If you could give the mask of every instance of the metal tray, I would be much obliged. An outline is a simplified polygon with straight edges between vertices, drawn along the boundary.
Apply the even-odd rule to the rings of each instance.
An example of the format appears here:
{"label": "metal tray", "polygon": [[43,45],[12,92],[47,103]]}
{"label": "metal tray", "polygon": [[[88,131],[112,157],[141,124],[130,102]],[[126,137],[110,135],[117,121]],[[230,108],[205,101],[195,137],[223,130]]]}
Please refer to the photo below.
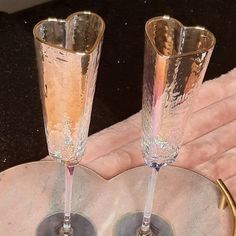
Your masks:
{"label": "metal tray", "polygon": [[[217,183],[221,191],[217,188],[215,183],[196,173],[185,169],[171,166],[165,168],[159,173],[153,208],[153,213],[157,215],[170,225],[175,235],[180,236],[200,236],[204,235],[225,236],[230,236],[235,235],[235,204],[228,191],[220,179]],[[36,228],[45,216],[50,215],[54,213],[63,211],[64,173],[64,169],[62,165],[52,161],[40,161],[17,166],[0,173],[0,235],[7,235],[11,236],[15,235],[30,236],[35,235]],[[148,178],[151,169],[144,167],[140,167],[129,170],[117,176],[110,180],[106,180],[87,168],[77,166],[75,176],[73,198],[73,212],[78,212],[92,221],[97,231],[97,236],[114,236],[117,223],[121,219],[126,215],[143,210]],[[230,207],[222,210],[228,201]]]}

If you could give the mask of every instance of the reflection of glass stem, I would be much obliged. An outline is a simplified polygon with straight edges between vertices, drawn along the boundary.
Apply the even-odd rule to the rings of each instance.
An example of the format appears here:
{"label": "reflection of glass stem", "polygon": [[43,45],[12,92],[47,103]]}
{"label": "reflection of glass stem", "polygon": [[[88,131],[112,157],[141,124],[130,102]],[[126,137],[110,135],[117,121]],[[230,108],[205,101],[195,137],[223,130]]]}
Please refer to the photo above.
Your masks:
{"label": "reflection of glass stem", "polygon": [[63,226],[61,230],[61,236],[72,236],[73,234],[73,230],[71,226],[71,211],[72,193],[73,178],[74,172],[74,167],[65,166],[65,202],[64,215],[64,219]]}
{"label": "reflection of glass stem", "polygon": [[153,168],[152,167],[152,172],[150,178],[149,176],[148,190],[147,195],[144,212],[143,218],[142,225],[139,232],[139,235],[152,235],[150,228],[151,217],[152,211],[153,201],[155,189],[157,176],[159,169]]}

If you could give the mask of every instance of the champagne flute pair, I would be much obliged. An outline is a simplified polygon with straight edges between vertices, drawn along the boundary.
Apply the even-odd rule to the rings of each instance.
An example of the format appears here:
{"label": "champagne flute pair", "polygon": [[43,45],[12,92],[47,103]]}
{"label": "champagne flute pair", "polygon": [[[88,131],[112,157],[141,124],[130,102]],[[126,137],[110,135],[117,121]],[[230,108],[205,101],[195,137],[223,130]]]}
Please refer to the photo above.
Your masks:
{"label": "champagne flute pair", "polygon": [[[78,12],[71,15],[65,20],[50,19],[39,22],[34,28],[34,33],[39,75],[41,97],[49,155],[65,164],[65,207],[64,214],[57,213],[46,218],[39,225],[37,231],[38,236],[46,235],[50,236],[59,235],[63,236],[80,235],[96,235],[96,229],[88,219],[78,214],[71,214],[71,199],[74,168],[82,158],[85,148],[89,125],[96,78],[105,26],[104,22],[99,15],[89,12]],[[175,19],[165,16],[151,19],[146,23],[143,95],[143,137],[142,146],[145,162],[153,170],[148,190],[148,196],[141,226],[134,232],[126,231],[127,235],[155,235],[150,227],[152,204],[157,172],[161,167],[171,163],[175,160],[182,141],[184,127],[189,114],[189,110],[193,97],[203,78],[215,43],[214,36],[204,28],[198,27],[185,27]]]}

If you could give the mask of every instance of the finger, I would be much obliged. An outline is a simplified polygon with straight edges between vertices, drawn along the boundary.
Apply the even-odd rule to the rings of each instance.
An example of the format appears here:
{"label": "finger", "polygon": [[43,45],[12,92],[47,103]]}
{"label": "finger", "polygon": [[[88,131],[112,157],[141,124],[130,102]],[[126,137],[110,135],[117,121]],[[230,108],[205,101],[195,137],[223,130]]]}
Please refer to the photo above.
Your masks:
{"label": "finger", "polygon": [[211,131],[236,119],[236,94],[233,95],[210,105],[193,113],[187,124],[184,137],[184,143],[189,142],[201,136],[206,134]]}
{"label": "finger", "polygon": [[194,167],[194,170],[215,181],[215,180],[220,178],[224,181],[228,180],[229,179],[234,176],[235,176],[236,156],[236,147],[234,147],[229,150],[225,152],[218,156],[212,158],[208,161]]}
{"label": "finger", "polygon": [[143,164],[143,159],[141,154],[140,143],[140,139],[137,139],[136,141],[129,143],[118,149],[109,153],[109,154],[100,157],[84,165],[93,170],[100,175],[106,179],[109,179],[128,169],[139,166]]}
{"label": "finger", "polygon": [[219,155],[230,149],[235,146],[236,130],[236,120],[235,120],[209,133],[198,138],[193,141],[182,146],[180,150],[176,164],[188,168],[192,168],[205,162],[209,160],[212,156]]}
{"label": "finger", "polygon": [[[213,104],[206,108],[194,113],[187,127],[187,133],[185,141],[188,142],[201,136],[208,133],[212,130],[223,125],[228,122],[232,121],[236,116],[236,95],[225,99]],[[215,148],[211,153],[210,151],[212,148],[207,149],[207,142],[204,141],[210,139],[215,136],[213,135],[222,132],[220,131],[216,131],[211,134],[205,136],[201,139],[187,145],[183,149],[185,153],[184,155],[192,155],[190,148],[192,149],[194,147],[200,142],[199,150],[195,150],[199,155],[203,153],[205,148],[209,153],[203,156],[207,159],[211,157],[210,156],[216,154],[213,152],[218,150]],[[97,155],[105,156],[106,151],[113,151],[107,155],[109,156],[113,155],[113,158],[117,157],[119,152],[119,146],[127,142],[124,138],[121,143],[118,139],[117,141],[119,145],[114,145],[116,149],[112,150],[114,146],[109,146],[105,149],[101,149],[103,148],[95,145],[94,146],[95,149],[98,150]],[[86,158],[82,160],[81,164],[85,164],[97,157],[95,154],[92,158]],[[104,134],[104,139],[108,138],[110,134]],[[213,141],[210,145],[213,147]],[[137,119],[134,115],[132,118]],[[99,139],[98,143],[102,144]],[[122,126],[121,122],[118,126]],[[128,141],[132,141],[132,139],[128,139]],[[123,149],[127,149],[124,146]],[[192,163],[195,164],[194,160]],[[126,166],[126,164],[123,165]]]}
{"label": "finger", "polygon": [[[192,135],[187,138],[193,139],[207,133],[214,128],[223,124],[236,117],[235,100],[236,102],[235,95],[231,97],[219,102],[220,103],[215,103],[207,108],[194,113],[192,122],[189,124],[193,126],[189,128],[189,133]],[[228,147],[227,145],[231,145],[231,142],[227,141],[229,138],[225,137],[226,145],[223,140],[217,140],[217,136],[222,136],[225,132],[229,135],[231,134],[227,130],[231,131],[236,130],[232,126],[235,122],[231,123],[230,123],[222,128],[206,135],[197,140],[185,145],[181,155],[181,151],[179,157],[180,161],[186,156],[190,156],[192,157],[186,160],[185,167],[193,167],[199,161],[203,162],[211,157],[221,151],[225,151]],[[110,168],[112,175],[119,173],[121,171],[134,166],[127,164],[131,157],[140,156],[141,150],[139,154],[137,152],[133,155],[134,150],[131,149],[132,146],[134,148],[141,145],[137,144],[140,140],[136,141],[136,146],[129,143],[125,145],[119,150],[119,148],[114,150],[107,155],[108,156],[104,155],[96,161],[92,163],[92,167],[90,164],[87,165],[94,169],[96,165],[99,173],[107,172],[105,168]],[[114,167],[108,166],[102,162],[106,160],[110,160]],[[83,164],[88,163],[92,159],[84,159]],[[128,156],[130,157],[126,159],[122,159],[121,155]],[[197,159],[188,163],[193,158]],[[230,136],[234,137],[234,133]],[[114,168],[119,168],[115,171]],[[216,142],[210,140],[216,140]],[[208,153],[206,156],[206,151]],[[221,146],[221,149],[218,148]]]}
{"label": "finger", "polygon": [[134,140],[140,136],[141,128],[140,130],[141,124],[141,118],[140,113],[137,113],[125,120],[107,128],[95,134],[90,136],[88,140],[85,154],[83,159],[81,162],[82,164],[86,162],[91,161],[95,159],[100,156],[104,155],[124,145],[125,144]]}
{"label": "finger", "polygon": [[[214,104],[226,98],[227,102],[221,101],[223,102],[217,105],[223,105],[224,102],[226,105],[225,111],[229,110],[233,105],[234,101],[229,101],[228,97],[233,95],[236,90],[236,81],[234,77],[236,76],[236,68],[227,74],[220,77],[220,78],[205,82],[202,86],[200,90],[196,101],[194,107],[194,111],[204,110],[197,114],[193,114],[192,123],[190,119],[190,126],[187,130],[186,135],[185,142],[192,140],[222,125],[226,122],[230,121],[234,113],[229,116],[220,116],[223,114],[214,106],[210,108],[211,112],[215,112],[216,119],[213,119],[211,123],[209,119],[204,121],[204,117],[210,115],[208,111],[206,106],[209,106],[210,104]],[[82,163],[90,161],[95,159],[100,156],[104,155],[122,146],[126,143],[130,142],[140,137],[141,133],[141,117],[139,112],[128,119],[112,126],[100,132],[89,137],[88,141],[85,155]],[[202,127],[195,128],[198,125]],[[202,120],[204,122],[201,124]],[[233,111],[236,111],[234,108]]]}
{"label": "finger", "polygon": [[214,181],[218,179],[222,179],[231,193],[235,200],[236,198],[236,184],[235,186],[236,180],[235,168],[236,164],[236,147],[235,147],[231,149],[222,154],[223,155],[217,158],[213,158],[207,162],[194,168],[193,170],[205,176]]}
{"label": "finger", "polygon": [[204,82],[200,89],[194,102],[193,111],[196,111],[216,102],[221,100],[227,97],[229,97],[235,94],[236,90],[236,68],[232,70],[216,79],[211,80]]}

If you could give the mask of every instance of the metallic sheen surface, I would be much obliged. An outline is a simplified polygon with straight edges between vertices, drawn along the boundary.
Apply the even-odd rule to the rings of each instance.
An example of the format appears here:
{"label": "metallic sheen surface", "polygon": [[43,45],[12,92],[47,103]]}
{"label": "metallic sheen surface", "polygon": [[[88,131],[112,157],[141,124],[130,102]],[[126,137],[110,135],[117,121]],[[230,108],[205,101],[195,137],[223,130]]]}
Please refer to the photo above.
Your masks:
{"label": "metallic sheen surface", "polygon": [[[158,179],[160,183],[155,193],[153,208],[153,213],[159,216],[171,226],[175,236],[196,236],[203,235],[226,236],[232,236],[234,224],[231,209],[220,210],[218,206],[220,194],[215,184],[204,177],[194,172],[177,167],[169,166],[161,170]],[[4,212],[0,216],[0,235],[7,235],[30,236],[34,235],[38,224],[47,216],[63,211],[63,195],[64,187],[63,174],[64,170],[63,166],[58,163],[50,161],[40,161],[42,162],[29,163],[15,167],[0,173],[0,212]],[[144,202],[147,183],[151,168],[143,167],[134,168],[119,175],[110,180],[106,180],[87,168],[76,166],[75,176],[73,200],[73,213],[79,213],[91,222],[96,229],[98,236],[115,236],[116,224],[128,214],[142,211]]]}

